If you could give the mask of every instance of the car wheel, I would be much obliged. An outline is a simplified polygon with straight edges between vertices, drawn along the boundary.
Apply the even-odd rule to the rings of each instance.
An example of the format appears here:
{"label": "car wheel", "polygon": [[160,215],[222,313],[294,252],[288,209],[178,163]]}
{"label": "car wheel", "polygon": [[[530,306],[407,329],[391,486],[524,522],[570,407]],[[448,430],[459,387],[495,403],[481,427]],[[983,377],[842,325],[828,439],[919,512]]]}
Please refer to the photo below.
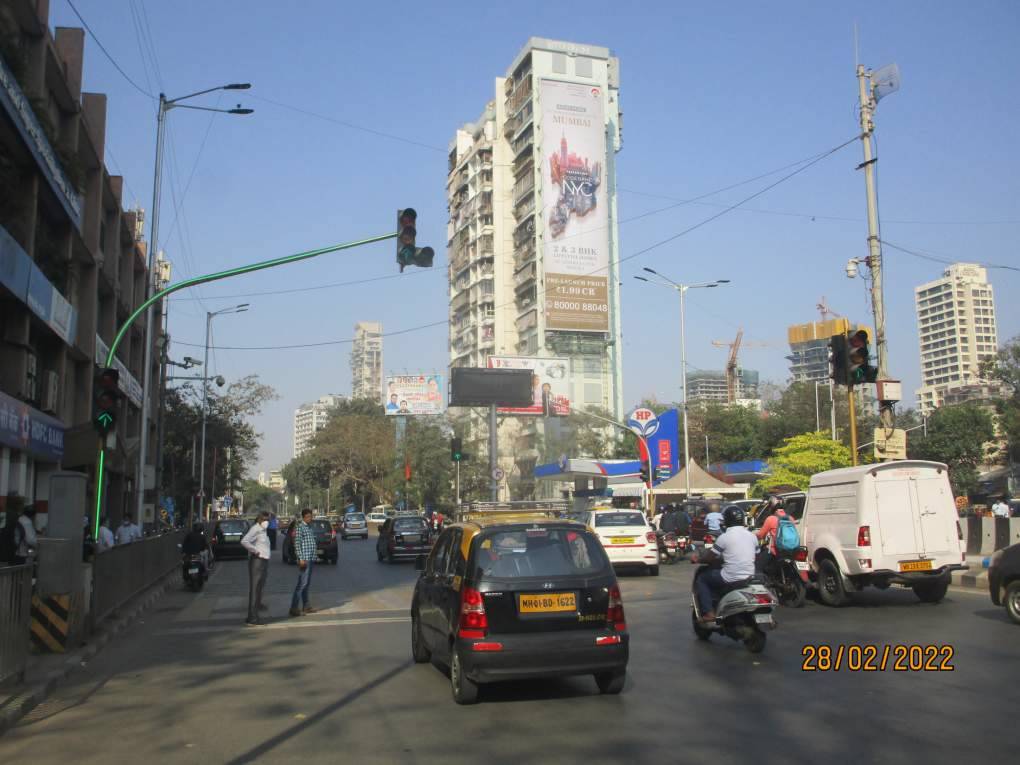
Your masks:
{"label": "car wheel", "polygon": [[839,569],[833,560],[826,558],[819,563],[818,584],[819,596],[823,603],[831,607],[840,607],[846,603],[847,597]]}
{"label": "car wheel", "polygon": [[698,639],[704,641],[708,641],[713,631],[700,624],[696,613],[692,607],[691,613],[692,627]]}
{"label": "car wheel", "polygon": [[949,577],[943,577],[934,581],[927,581],[913,586],[912,589],[921,602],[930,603],[936,603],[943,599],[948,589],[950,581]]}
{"label": "car wheel", "polygon": [[478,698],[478,685],[467,678],[464,674],[459,651],[453,649],[450,670],[451,688],[454,701],[460,705],[474,704]]}
{"label": "car wheel", "polygon": [[599,689],[600,693],[608,695],[615,695],[620,693],[625,685],[626,677],[626,670],[617,670],[619,671],[599,673],[594,675],[595,681]]}
{"label": "car wheel", "polygon": [[653,565],[647,567],[647,571],[649,576],[659,576],[659,565]]}
{"label": "car wheel", "polygon": [[430,661],[431,657],[431,653],[428,649],[421,631],[420,617],[416,608],[412,613],[412,625],[411,629],[412,655],[414,662],[419,663],[426,663]]}
{"label": "car wheel", "polygon": [[1020,624],[1020,580],[1010,582],[1005,591],[1004,600],[1004,604],[1008,615],[1013,622]]}

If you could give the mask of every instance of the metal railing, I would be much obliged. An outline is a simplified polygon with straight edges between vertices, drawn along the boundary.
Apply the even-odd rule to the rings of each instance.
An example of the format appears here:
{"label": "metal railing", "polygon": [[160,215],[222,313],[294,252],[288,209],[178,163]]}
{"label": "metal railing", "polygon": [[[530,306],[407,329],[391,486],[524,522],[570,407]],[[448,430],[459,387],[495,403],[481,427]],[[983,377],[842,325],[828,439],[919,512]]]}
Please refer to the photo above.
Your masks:
{"label": "metal railing", "polygon": [[177,545],[183,541],[184,532],[180,531],[147,538],[131,544],[119,546],[97,555],[94,562],[93,585],[94,600],[92,613],[93,623],[97,624],[114,610],[173,570],[181,562],[181,553]]}
{"label": "metal railing", "polygon": [[27,663],[30,633],[32,581],[32,563],[0,568],[0,683],[12,677],[22,678]]}

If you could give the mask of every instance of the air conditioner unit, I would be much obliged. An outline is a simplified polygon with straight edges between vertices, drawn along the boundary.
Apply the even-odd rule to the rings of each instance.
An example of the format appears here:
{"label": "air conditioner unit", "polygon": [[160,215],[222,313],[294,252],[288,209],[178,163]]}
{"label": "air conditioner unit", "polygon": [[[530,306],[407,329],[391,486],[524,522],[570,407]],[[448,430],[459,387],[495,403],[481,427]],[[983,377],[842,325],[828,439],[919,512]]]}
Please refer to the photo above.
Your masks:
{"label": "air conditioner unit", "polygon": [[30,351],[26,353],[26,372],[24,389],[22,397],[29,401],[36,401],[38,392],[37,362],[37,358],[35,354]]}
{"label": "air conditioner unit", "polygon": [[59,405],[59,376],[57,372],[53,371],[48,371],[44,373],[40,407],[43,411],[54,414],[58,413]]}

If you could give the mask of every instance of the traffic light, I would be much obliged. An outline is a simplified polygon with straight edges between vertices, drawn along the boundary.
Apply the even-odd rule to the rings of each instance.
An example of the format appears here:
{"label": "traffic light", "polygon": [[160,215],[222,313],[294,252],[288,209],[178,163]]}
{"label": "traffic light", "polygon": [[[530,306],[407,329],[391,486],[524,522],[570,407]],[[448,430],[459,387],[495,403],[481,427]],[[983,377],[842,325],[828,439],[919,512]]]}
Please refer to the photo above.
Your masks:
{"label": "traffic light", "polygon": [[95,403],[93,421],[93,426],[100,434],[105,436],[116,427],[116,407],[121,395],[118,390],[119,370],[112,368],[103,368],[96,379],[95,394]]}
{"label": "traffic light", "polygon": [[649,470],[647,464],[642,464],[640,470],[640,479],[643,484],[649,484]]}
{"label": "traffic light", "polygon": [[849,358],[847,337],[843,334],[830,336],[828,344],[829,352],[828,356],[829,366],[829,377],[838,385],[849,385]]}
{"label": "traffic light", "polygon": [[431,247],[416,248],[416,222],[417,214],[413,207],[398,211],[397,261],[401,272],[409,265],[413,265],[421,267],[431,267],[433,263],[434,251]]}
{"label": "traffic light", "polygon": [[848,379],[852,384],[873,383],[877,380],[877,369],[870,364],[869,336],[866,330],[860,329],[848,338]]}
{"label": "traffic light", "polygon": [[462,445],[462,439],[458,437],[453,437],[450,442],[451,450],[451,460],[454,462],[460,462],[463,460]]}

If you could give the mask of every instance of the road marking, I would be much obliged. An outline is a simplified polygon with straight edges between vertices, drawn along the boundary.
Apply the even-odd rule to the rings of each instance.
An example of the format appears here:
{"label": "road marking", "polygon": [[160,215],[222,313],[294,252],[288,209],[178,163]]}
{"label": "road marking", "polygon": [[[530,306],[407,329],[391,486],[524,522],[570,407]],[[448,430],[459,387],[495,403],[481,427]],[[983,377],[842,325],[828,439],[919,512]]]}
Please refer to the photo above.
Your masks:
{"label": "road marking", "polygon": [[156,634],[160,636],[186,635],[200,633],[219,633],[234,632],[234,633],[305,628],[352,626],[370,624],[411,622],[410,615],[400,617],[374,617],[355,619],[308,621],[293,621],[268,623],[257,629],[247,628],[243,625],[197,627],[167,630]]}

